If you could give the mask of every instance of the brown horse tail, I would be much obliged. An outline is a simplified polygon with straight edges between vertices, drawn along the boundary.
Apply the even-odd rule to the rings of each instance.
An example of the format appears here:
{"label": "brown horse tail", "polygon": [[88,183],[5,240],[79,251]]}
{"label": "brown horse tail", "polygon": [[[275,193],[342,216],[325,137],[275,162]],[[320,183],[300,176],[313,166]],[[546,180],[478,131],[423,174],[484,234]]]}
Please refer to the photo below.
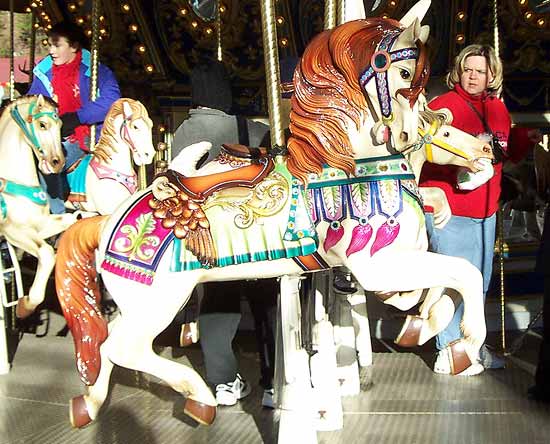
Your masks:
{"label": "brown horse tail", "polygon": [[101,233],[104,223],[108,216],[96,216],[80,220],[65,231],[59,240],[55,272],[55,281],[58,298],[69,329],[73,336],[78,369],[82,381],[87,385],[93,385],[97,379],[101,365],[99,348],[108,336],[107,322],[102,317],[100,306],[101,295],[98,283],[95,262],[95,250],[98,246]]}

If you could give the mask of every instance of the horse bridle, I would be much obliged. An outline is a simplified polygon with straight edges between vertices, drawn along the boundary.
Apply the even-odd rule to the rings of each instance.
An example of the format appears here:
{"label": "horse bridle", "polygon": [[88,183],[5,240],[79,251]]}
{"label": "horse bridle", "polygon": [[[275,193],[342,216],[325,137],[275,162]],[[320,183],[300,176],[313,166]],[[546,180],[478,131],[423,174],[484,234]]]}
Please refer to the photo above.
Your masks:
{"label": "horse bridle", "polygon": [[387,32],[371,57],[370,66],[364,71],[360,77],[360,85],[366,91],[367,84],[374,78],[376,83],[376,88],[379,106],[381,111],[381,118],[384,125],[389,126],[394,121],[395,117],[392,111],[391,98],[388,83],[388,71],[392,63],[399,61],[410,60],[417,60],[415,73],[411,82],[411,88],[402,88],[396,91],[396,95],[400,94],[409,100],[411,107],[413,106],[422,90],[429,75],[429,68],[427,64],[426,52],[421,41],[417,41],[417,47],[411,47],[392,51],[391,49],[399,36],[403,30],[399,29]]}
{"label": "horse bridle", "polygon": [[33,146],[39,153],[44,154],[34,129],[33,121],[43,116],[49,117],[55,122],[59,122],[59,117],[56,111],[40,111],[33,113],[36,103],[34,102],[29,105],[27,119],[23,118],[17,104],[11,108],[10,113],[12,117],[23,132],[24,134]]}
{"label": "horse bridle", "polygon": [[119,132],[119,134],[122,140],[128,144],[132,152],[135,153],[137,152],[137,148],[136,148],[131,136],[130,132],[128,128],[128,124],[132,121],[130,119],[126,118],[124,118],[121,126]]}
{"label": "horse bridle", "polygon": [[437,146],[466,160],[470,160],[470,156],[466,153],[458,148],[454,147],[446,142],[435,137],[435,135],[440,128],[440,125],[435,121],[431,123],[430,127],[426,132],[423,128],[418,128],[418,132],[422,138],[408,149],[402,152],[402,154],[407,155],[420,149],[424,146],[426,147],[426,160],[429,162],[433,162],[433,155],[432,144]]}

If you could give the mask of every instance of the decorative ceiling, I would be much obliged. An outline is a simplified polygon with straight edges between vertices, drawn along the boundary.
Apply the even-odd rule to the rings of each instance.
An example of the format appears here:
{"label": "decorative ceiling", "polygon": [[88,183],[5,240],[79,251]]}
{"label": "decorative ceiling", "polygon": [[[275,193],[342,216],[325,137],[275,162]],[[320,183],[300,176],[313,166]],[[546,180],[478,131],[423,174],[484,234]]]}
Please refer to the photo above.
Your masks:
{"label": "decorative ceiling", "polygon": [[[101,0],[100,57],[114,70],[122,86],[123,94],[138,98],[157,111],[166,105],[189,105],[188,77],[191,68],[199,59],[217,56],[218,31],[216,13],[210,0]],[[541,111],[549,109],[550,67],[550,0],[497,0],[499,46],[505,69],[505,97],[509,108],[518,111]],[[251,114],[265,114],[265,93],[260,11],[259,0],[221,0],[219,4],[221,54],[232,75],[241,111]],[[458,52],[466,45],[472,43],[493,43],[495,32],[494,12],[495,0],[434,0],[425,22],[432,27],[430,41],[433,82],[441,80]],[[280,57],[300,55],[310,39],[323,29],[324,0],[277,0],[275,4]],[[91,33],[91,0],[19,0],[16,4],[35,4],[40,25],[45,27],[61,19],[74,20]],[[416,0],[365,0],[366,14],[398,18],[402,16]],[[0,0],[0,10],[9,4],[9,0]]]}

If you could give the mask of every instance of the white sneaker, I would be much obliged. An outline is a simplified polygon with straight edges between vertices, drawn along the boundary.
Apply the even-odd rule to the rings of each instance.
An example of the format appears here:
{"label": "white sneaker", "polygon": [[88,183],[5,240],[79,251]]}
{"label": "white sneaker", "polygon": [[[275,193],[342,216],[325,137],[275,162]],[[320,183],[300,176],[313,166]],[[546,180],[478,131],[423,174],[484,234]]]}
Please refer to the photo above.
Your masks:
{"label": "white sneaker", "polygon": [[268,408],[273,409],[275,408],[274,399],[274,389],[272,388],[270,389],[265,389],[263,394],[262,401],[262,406]]}
{"label": "white sneaker", "polygon": [[[440,350],[437,354],[436,360],[434,364],[433,371],[439,374],[451,375],[450,349],[447,347],[442,350]],[[476,362],[462,372],[457,375],[462,376],[471,376],[479,374],[483,372],[485,368],[480,363]]]}
{"label": "white sneaker", "polygon": [[237,374],[235,381],[223,384],[218,384],[215,389],[216,393],[216,399],[218,404],[221,405],[231,406],[235,405],[237,401],[247,396],[251,392],[251,388],[247,381],[242,378],[240,374]]}

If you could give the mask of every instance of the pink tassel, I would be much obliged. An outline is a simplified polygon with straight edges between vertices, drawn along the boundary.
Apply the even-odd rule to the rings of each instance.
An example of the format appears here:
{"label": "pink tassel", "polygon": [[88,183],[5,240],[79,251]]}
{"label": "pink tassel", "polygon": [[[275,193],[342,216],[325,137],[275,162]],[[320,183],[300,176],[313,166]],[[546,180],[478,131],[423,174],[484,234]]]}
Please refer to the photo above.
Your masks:
{"label": "pink tassel", "polygon": [[383,248],[391,244],[395,239],[399,233],[400,229],[400,226],[398,222],[390,225],[387,221],[377,230],[375,241],[371,247],[371,256]]}
{"label": "pink tassel", "polygon": [[338,243],[343,236],[344,232],[344,229],[339,223],[337,228],[334,228],[332,222],[327,231],[326,237],[323,246],[325,252],[328,252],[332,247]]}
{"label": "pink tassel", "polygon": [[352,254],[356,252],[361,251],[367,244],[372,236],[373,230],[370,224],[364,225],[358,225],[353,229],[352,233],[352,237],[349,245],[346,251],[346,256],[348,257]]}

